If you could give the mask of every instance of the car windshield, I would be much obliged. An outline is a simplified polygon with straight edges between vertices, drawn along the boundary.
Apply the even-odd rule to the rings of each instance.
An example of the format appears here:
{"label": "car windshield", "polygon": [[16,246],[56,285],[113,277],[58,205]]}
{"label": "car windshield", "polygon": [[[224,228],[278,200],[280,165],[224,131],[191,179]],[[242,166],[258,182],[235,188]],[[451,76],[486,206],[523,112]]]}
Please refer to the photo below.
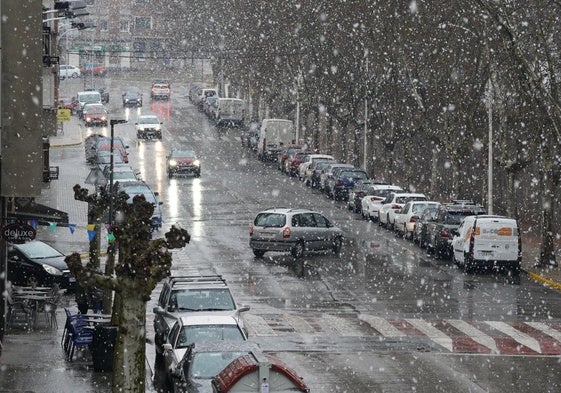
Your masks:
{"label": "car windshield", "polygon": [[249,353],[245,351],[243,352],[204,352],[196,354],[192,362],[190,372],[192,377],[196,379],[208,379],[212,378],[222,371],[226,366],[239,357]]}
{"label": "car windshield", "polygon": [[94,107],[96,108],[88,108],[87,113],[88,114],[107,114],[107,113],[104,108]]}
{"label": "car windshield", "polygon": [[155,89],[168,89],[169,87],[168,85],[164,84],[154,84],[153,87]]}
{"label": "car windshield", "polygon": [[45,243],[32,241],[32,242],[25,243],[17,246],[18,251],[19,250],[30,259],[37,259],[58,257],[62,257],[64,255],[52,247]]}
{"label": "car windshield", "polygon": [[87,93],[85,94],[81,94],[80,97],[80,101],[85,103],[98,102],[100,101],[100,94],[98,93]]}
{"label": "car windshield", "polygon": [[241,331],[237,325],[197,325],[195,326],[185,326],[180,330],[176,348],[185,348],[192,344],[207,341],[246,341]]}
{"label": "car windshield", "polygon": [[272,213],[260,213],[256,218],[254,223],[256,226],[269,227],[275,227],[279,228],[284,227],[286,222],[286,218],[284,214]]}
{"label": "car windshield", "polygon": [[138,98],[140,95],[137,93],[130,92],[125,94],[125,98],[134,99]]}
{"label": "car windshield", "polygon": [[448,225],[458,225],[460,224],[462,219],[466,216],[474,215],[474,211],[450,211],[445,217],[444,223]]}
{"label": "car windshield", "polygon": [[203,289],[184,289],[173,291],[170,300],[171,308],[176,308],[181,311],[226,311],[235,310],[235,303],[228,288],[205,288]]}
{"label": "car windshield", "polygon": [[171,152],[171,157],[174,158],[192,158],[196,157],[196,155],[194,151],[192,150],[175,150]]}
{"label": "car windshield", "polygon": [[122,171],[124,172],[113,172],[113,177],[114,181],[131,180],[138,180],[133,172],[126,172]]}
{"label": "car windshield", "polygon": [[148,116],[144,117],[139,117],[138,122],[140,124],[158,124],[159,122],[157,117],[155,116]]}
{"label": "car windshield", "polygon": [[413,204],[411,210],[413,213],[417,213],[422,212],[429,206],[428,204],[420,203],[415,203],[417,204]]}
{"label": "car windshield", "polygon": [[366,179],[367,177],[366,173],[361,171],[342,171],[339,177],[343,178],[352,179]]}

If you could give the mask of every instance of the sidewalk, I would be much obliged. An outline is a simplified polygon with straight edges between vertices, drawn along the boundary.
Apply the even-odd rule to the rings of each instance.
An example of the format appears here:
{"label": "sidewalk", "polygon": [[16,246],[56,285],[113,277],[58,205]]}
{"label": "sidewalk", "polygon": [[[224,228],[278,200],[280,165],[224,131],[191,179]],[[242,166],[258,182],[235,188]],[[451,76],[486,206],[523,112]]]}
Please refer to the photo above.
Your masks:
{"label": "sidewalk", "polygon": [[[79,352],[73,362],[68,362],[61,347],[61,339],[65,321],[64,306],[77,311],[73,295],[67,295],[63,297],[64,304],[57,311],[58,329],[49,329],[42,315],[38,316],[39,325],[37,329],[29,331],[22,328],[8,329],[0,359],[0,392],[34,392],[59,393],[90,392],[103,393],[112,391],[110,385],[111,373],[94,372],[91,366],[91,357],[88,350]],[[54,228],[42,227],[38,229],[38,238],[53,243],[62,253],[80,252],[86,254],[89,242],[84,227],[87,214],[87,204],[74,200],[72,188],[76,183],[82,185],[90,170],[84,164],[83,138],[81,125],[74,116],[65,127],[63,133],[50,138],[52,165],[60,165],[60,178],[45,185],[41,197],[37,198],[38,202],[68,212],[70,223],[76,223],[76,230],[73,234],[66,228]],[[561,290],[561,267],[537,269],[534,265],[539,255],[539,247],[534,238],[523,237],[523,271],[531,278],[557,289]],[[152,343],[147,343],[146,365],[147,369],[146,391],[153,392],[152,378],[153,372],[154,347]],[[101,250],[106,249],[106,244],[102,244]],[[102,234],[101,239],[107,238]]]}

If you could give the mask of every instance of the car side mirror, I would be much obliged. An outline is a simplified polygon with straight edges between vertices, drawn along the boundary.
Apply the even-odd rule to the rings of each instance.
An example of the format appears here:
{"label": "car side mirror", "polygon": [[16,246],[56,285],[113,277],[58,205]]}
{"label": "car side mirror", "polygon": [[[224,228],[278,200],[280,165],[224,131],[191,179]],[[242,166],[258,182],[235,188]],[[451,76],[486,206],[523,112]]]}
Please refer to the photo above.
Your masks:
{"label": "car side mirror", "polygon": [[250,306],[248,305],[245,305],[241,306],[238,310],[237,309],[238,313],[245,312],[250,310]]}
{"label": "car side mirror", "polygon": [[156,314],[160,314],[164,313],[164,311],[162,307],[158,306],[157,306],[153,308],[153,313]]}

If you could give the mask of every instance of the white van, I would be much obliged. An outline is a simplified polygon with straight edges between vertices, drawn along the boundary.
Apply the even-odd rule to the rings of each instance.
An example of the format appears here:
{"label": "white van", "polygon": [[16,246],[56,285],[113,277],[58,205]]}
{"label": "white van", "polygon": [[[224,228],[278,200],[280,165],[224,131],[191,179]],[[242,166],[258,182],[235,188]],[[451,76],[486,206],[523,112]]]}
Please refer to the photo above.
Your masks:
{"label": "white van", "polygon": [[457,265],[463,267],[467,273],[480,268],[497,270],[505,267],[514,275],[519,274],[521,263],[521,242],[520,231],[516,220],[502,216],[489,215],[465,216],[458,229],[453,231],[454,235],[452,242],[453,258]]}
{"label": "white van", "polygon": [[244,123],[244,116],[245,112],[243,100],[235,98],[220,98],[215,102],[213,117],[216,122],[216,126],[220,127],[224,127],[228,126],[233,127],[242,127]]}
{"label": "white van", "polygon": [[291,120],[281,119],[264,119],[262,122],[259,135],[259,141],[257,153],[259,161],[273,161],[277,159],[278,153],[283,146],[295,143],[295,129]]}

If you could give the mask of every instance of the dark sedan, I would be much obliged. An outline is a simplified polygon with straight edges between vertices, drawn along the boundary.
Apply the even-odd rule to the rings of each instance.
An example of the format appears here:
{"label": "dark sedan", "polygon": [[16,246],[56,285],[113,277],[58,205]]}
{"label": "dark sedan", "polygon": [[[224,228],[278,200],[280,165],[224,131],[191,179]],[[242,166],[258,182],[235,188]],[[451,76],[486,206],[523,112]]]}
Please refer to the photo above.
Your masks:
{"label": "dark sedan", "polygon": [[35,240],[22,244],[13,244],[8,247],[8,279],[13,285],[28,286],[51,286],[56,283],[63,289],[72,289],[75,285],[75,278],[71,275],[63,254],[49,245],[43,242]]}
{"label": "dark sedan", "polygon": [[201,166],[200,161],[194,151],[185,147],[184,149],[173,149],[167,157],[167,169],[168,177],[173,177],[174,175],[185,174],[192,174],[196,177],[200,177],[201,173]]}
{"label": "dark sedan", "polygon": [[142,107],[143,103],[142,98],[142,94],[132,91],[127,91],[122,94],[122,97],[123,107]]}
{"label": "dark sedan", "polygon": [[333,187],[332,193],[335,200],[347,201],[349,196],[349,190],[354,187],[355,183],[359,181],[363,181],[368,179],[368,175],[364,170],[356,169],[347,169],[345,168],[339,172]]}

